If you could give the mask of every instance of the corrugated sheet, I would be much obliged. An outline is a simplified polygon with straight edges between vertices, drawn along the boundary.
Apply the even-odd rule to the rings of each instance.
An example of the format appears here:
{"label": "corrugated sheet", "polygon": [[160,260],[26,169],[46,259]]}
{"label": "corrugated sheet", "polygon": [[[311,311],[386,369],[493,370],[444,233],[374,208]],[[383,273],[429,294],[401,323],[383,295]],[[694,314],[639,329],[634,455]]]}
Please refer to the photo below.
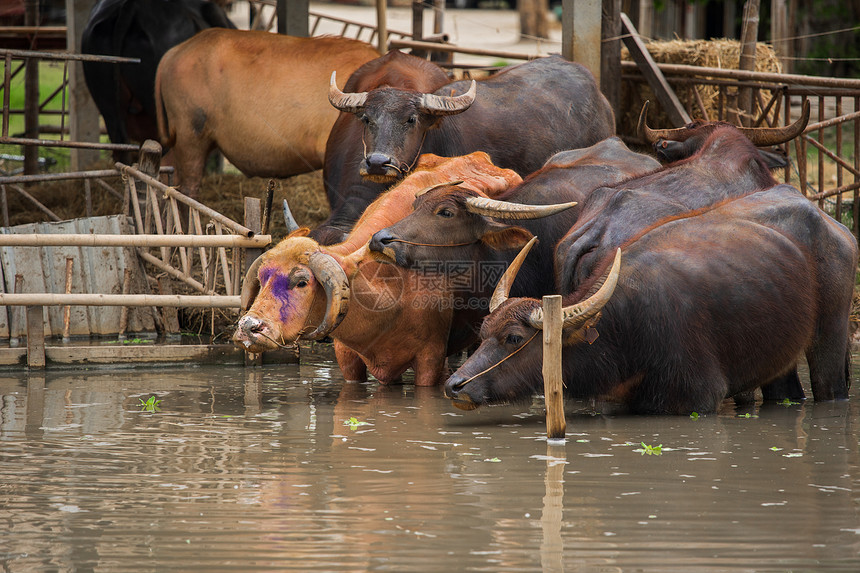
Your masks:
{"label": "corrugated sheet", "polygon": [[[134,249],[126,247],[0,247],[0,265],[2,269],[2,287],[5,292],[15,292],[15,275],[23,275],[23,293],[65,293],[66,258],[74,259],[71,293],[121,294],[125,269],[131,272],[129,293],[146,293],[146,279]],[[2,234],[135,234],[130,219],[121,215],[85,218],[53,223],[39,223],[0,228]],[[118,334],[122,307],[72,306],[70,316],[70,335],[75,336]],[[24,307],[0,307],[0,338],[26,337]],[[155,331],[152,309],[131,307],[128,314],[127,333],[151,333]],[[61,336],[63,332],[63,306],[45,307],[45,336]]]}

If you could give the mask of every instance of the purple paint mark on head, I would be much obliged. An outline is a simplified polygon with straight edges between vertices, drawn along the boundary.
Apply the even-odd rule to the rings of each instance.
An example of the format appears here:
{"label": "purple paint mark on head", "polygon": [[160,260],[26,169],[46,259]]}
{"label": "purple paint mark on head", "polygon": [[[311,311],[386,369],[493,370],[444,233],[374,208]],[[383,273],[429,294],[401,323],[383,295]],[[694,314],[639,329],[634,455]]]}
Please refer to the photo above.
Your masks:
{"label": "purple paint mark on head", "polygon": [[285,323],[290,318],[289,313],[292,307],[291,303],[290,280],[289,276],[280,272],[277,267],[269,266],[260,268],[259,277],[261,285],[267,286],[272,296],[276,299],[281,302],[280,315],[280,320]]}
{"label": "purple paint mark on head", "polygon": [[259,271],[259,280],[262,287],[269,281],[271,277],[275,272],[275,268],[267,266],[268,267],[262,267]]}

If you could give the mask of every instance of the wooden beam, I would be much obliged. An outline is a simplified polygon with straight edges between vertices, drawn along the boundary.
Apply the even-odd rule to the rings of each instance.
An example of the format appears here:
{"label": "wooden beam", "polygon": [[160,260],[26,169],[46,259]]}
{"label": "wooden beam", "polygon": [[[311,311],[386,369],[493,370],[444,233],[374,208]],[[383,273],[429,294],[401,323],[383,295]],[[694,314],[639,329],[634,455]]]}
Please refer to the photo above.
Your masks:
{"label": "wooden beam", "polygon": [[[81,61],[72,61],[68,64],[69,82],[69,117],[70,139],[74,141],[96,143],[100,142],[100,115],[85,83]],[[81,53],[81,36],[96,0],[66,0],[67,25],[66,34],[66,43],[70,52]],[[101,152],[93,149],[73,149],[70,154],[71,171],[81,171],[90,167],[99,160]]]}
{"label": "wooden beam", "polygon": [[601,56],[602,0],[564,0],[562,16],[562,56],[569,60],[585,65],[593,74],[599,86],[601,81]]}
{"label": "wooden beam", "polygon": [[655,94],[657,100],[663,108],[674,127],[681,127],[691,122],[691,119],[654,61],[632,23],[626,14],[621,13],[623,40],[636,64]]}
{"label": "wooden beam", "polygon": [[309,0],[277,0],[277,29],[278,33],[292,36],[305,37],[309,37]]}

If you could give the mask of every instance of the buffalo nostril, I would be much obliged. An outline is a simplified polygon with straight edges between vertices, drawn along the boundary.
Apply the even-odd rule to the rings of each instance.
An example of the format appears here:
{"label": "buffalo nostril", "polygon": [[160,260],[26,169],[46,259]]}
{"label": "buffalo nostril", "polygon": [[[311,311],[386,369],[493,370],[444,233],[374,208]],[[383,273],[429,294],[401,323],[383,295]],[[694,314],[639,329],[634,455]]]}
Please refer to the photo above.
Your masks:
{"label": "buffalo nostril", "polygon": [[381,168],[391,163],[390,159],[387,155],[379,153],[373,153],[366,157],[366,161],[368,168]]}
{"label": "buffalo nostril", "polygon": [[240,320],[239,325],[240,329],[249,334],[254,333],[258,333],[262,331],[264,327],[264,322],[261,320],[247,315]]}

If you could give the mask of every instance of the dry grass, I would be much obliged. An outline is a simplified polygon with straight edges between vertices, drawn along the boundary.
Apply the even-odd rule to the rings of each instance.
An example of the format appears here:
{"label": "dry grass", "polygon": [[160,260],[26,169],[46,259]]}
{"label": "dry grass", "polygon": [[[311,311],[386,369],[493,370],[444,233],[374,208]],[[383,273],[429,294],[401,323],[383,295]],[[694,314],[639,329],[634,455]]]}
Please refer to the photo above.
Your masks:
{"label": "dry grass", "polygon": [[[726,69],[738,69],[741,45],[739,41],[727,39],[716,39],[712,40],[689,40],[655,41],[647,44],[648,51],[657,63],[677,64]],[[623,82],[622,87],[622,100],[621,123],[623,133],[635,133],[639,113],[645,100],[655,102],[657,98],[646,83]],[[781,70],[779,62],[771,46],[758,42],[756,54],[756,71],[779,73]],[[699,92],[704,108],[710,119],[717,119],[718,107],[718,89],[713,86],[698,86]],[[693,118],[704,118],[692,93],[686,89],[680,89],[677,94],[681,102]],[[649,115],[649,124],[655,127],[673,127],[658,105],[655,112],[652,104],[652,111]],[[627,49],[622,48],[622,60],[632,60]],[[769,91],[762,94],[769,99]]]}

